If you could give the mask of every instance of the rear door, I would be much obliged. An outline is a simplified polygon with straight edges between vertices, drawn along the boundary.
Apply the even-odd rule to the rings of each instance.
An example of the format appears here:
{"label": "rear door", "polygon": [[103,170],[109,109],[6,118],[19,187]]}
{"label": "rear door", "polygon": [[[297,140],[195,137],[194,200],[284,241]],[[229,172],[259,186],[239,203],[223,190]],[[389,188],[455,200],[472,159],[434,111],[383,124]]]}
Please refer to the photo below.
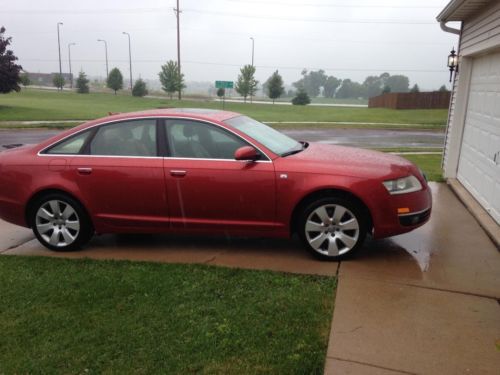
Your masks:
{"label": "rear door", "polygon": [[91,140],[85,147],[84,155],[77,156],[72,160],[71,165],[76,177],[76,181],[98,225],[105,226],[106,231],[129,229],[133,231],[148,231],[161,230],[168,227],[168,215],[162,156],[158,157],[157,136],[157,119],[141,119],[112,123],[99,126]]}
{"label": "rear door", "polygon": [[249,231],[267,231],[276,227],[275,186],[274,165],[263,153],[260,160],[252,163],[234,160],[234,151],[240,147],[249,145],[245,140],[221,127],[207,123],[182,119],[169,119],[166,124],[166,144],[169,154],[164,160],[164,164],[167,194],[170,198],[169,210],[172,229],[192,229],[230,233],[245,233]]}

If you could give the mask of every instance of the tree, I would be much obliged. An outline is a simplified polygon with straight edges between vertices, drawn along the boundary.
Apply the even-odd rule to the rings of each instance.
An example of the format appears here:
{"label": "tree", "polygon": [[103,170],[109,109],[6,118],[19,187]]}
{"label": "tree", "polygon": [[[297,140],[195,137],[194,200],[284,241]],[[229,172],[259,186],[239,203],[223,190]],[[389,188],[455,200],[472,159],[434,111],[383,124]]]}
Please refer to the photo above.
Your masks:
{"label": "tree", "polygon": [[382,90],[382,94],[390,93],[391,91],[391,87],[387,85],[385,85]]}
{"label": "tree", "polygon": [[223,88],[219,88],[216,93],[219,98],[221,98],[225,96],[225,89]]}
{"label": "tree", "polygon": [[[380,76],[368,76],[363,83],[364,88],[366,97],[369,98],[380,95],[382,91],[382,84],[383,80],[382,75]],[[387,78],[389,73],[384,73],[384,77],[386,77],[385,74],[387,74]]]}
{"label": "tree", "polygon": [[143,97],[148,94],[147,86],[145,81],[141,78],[139,78],[135,83],[132,90],[132,95],[136,97]]}
{"label": "tree", "polygon": [[113,90],[116,96],[117,91],[122,89],[123,87],[123,76],[121,72],[118,68],[114,67],[109,73],[107,80],[107,87]]}
{"label": "tree", "polygon": [[337,92],[336,97],[344,99],[347,98],[354,98],[365,97],[366,95],[364,86],[357,82],[355,82],[349,79],[344,79],[341,86]]}
{"label": "tree", "polygon": [[14,63],[19,59],[14,54],[12,50],[8,49],[12,39],[11,37],[4,37],[5,28],[2,26],[0,29],[0,93],[8,93],[12,91],[20,91],[19,83],[21,82],[20,76],[20,72],[22,69],[21,65]]}
{"label": "tree", "polygon": [[276,70],[268,79],[265,84],[266,88],[266,93],[268,97],[272,99],[274,105],[275,98],[276,99],[283,95],[284,91],[285,91],[283,83],[283,80],[281,76],[278,72],[278,70]]}
{"label": "tree", "polygon": [[419,87],[416,83],[410,90],[411,93],[419,93],[420,91]]}
{"label": "tree", "polygon": [[172,99],[175,92],[179,92],[185,88],[184,81],[184,75],[179,73],[177,62],[170,60],[166,64],[162,65],[159,75],[160,80],[162,85],[162,89],[167,93],[170,94],[170,99]]}
{"label": "tree", "polygon": [[258,82],[254,77],[255,72],[256,70],[254,66],[250,65],[246,65],[240,69],[240,73],[238,77],[237,81],[235,85],[235,89],[238,93],[244,97],[245,103],[248,96],[253,96],[256,90],[257,90]]}
{"label": "tree", "polygon": [[61,91],[65,84],[65,80],[63,75],[58,73],[57,73],[53,75],[53,80],[52,78],[53,85],[59,89]]}
{"label": "tree", "polygon": [[301,89],[298,90],[297,94],[292,100],[292,104],[295,105],[305,105],[310,104],[311,101],[309,96],[305,90],[301,88]]}
{"label": "tree", "polygon": [[449,92],[449,91],[445,85],[443,85],[437,90],[440,92]]}
{"label": "tree", "polygon": [[316,97],[320,94],[320,90],[325,84],[328,78],[323,70],[313,71],[309,72],[305,69],[301,72],[302,78],[293,84],[297,89],[302,88],[306,91],[308,95],[312,97]]}
{"label": "tree", "polygon": [[89,93],[89,80],[86,75],[83,71],[80,71],[78,77],[76,81],[76,86],[78,94],[79,93]]}
{"label": "tree", "polygon": [[385,83],[385,85],[390,87],[392,93],[393,92],[408,92],[409,90],[409,79],[407,76],[401,75],[395,75],[388,77]]}
{"label": "tree", "polygon": [[326,80],[323,86],[323,93],[324,97],[331,98],[333,98],[337,89],[341,84],[342,80],[337,78],[333,76],[329,76]]}
{"label": "tree", "polygon": [[26,73],[24,73],[20,75],[20,81],[23,86],[27,86],[31,85],[31,81],[28,74]]}

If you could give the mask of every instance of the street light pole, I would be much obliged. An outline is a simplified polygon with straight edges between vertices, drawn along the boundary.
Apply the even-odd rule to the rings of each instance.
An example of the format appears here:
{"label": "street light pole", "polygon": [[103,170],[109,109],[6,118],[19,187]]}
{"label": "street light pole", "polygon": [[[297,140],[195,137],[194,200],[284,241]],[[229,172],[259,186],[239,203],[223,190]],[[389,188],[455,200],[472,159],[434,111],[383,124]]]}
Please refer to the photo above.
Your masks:
{"label": "street light pole", "polygon": [[108,57],[107,48],[107,44],[106,40],[99,39],[96,41],[101,42],[103,42],[105,47],[105,51],[106,69],[106,81],[109,75],[108,66]]}
{"label": "street light pole", "polygon": [[[59,28],[61,24],[62,25],[64,24],[62,22],[58,22],[57,25],[57,29],[58,45],[59,63],[59,73],[61,78],[62,76],[62,67],[61,56],[60,39],[60,32]],[[62,86],[58,89],[62,90]]]}
{"label": "street light pole", "polygon": [[[177,7],[173,9],[176,14],[177,26],[177,52],[178,72],[179,79],[180,81],[181,74],[181,70],[180,49],[180,16],[179,16],[181,12],[179,6],[179,0],[176,1]],[[178,98],[180,101],[182,96],[181,93],[181,88],[179,88],[178,94]]]}
{"label": "street light pole", "polygon": [[73,88],[73,78],[72,73],[71,56],[71,47],[72,45],[76,45],[76,43],[69,43],[68,46],[68,57],[69,65],[70,83],[70,88]]}
{"label": "street light pole", "polygon": [[129,48],[129,60],[130,78],[130,88],[132,92],[133,87],[132,72],[132,68],[131,51],[131,45],[130,34],[126,32],[124,32],[122,33],[128,36]]}
{"label": "street light pole", "polygon": [[[250,37],[250,38],[252,41],[252,57],[251,64],[253,68],[254,66],[254,43],[255,41],[253,37]],[[250,99],[251,104],[253,101],[253,96],[251,92]]]}
{"label": "street light pole", "polygon": [[252,55],[251,64],[253,68],[254,65],[254,38],[252,37],[249,38],[252,40]]}

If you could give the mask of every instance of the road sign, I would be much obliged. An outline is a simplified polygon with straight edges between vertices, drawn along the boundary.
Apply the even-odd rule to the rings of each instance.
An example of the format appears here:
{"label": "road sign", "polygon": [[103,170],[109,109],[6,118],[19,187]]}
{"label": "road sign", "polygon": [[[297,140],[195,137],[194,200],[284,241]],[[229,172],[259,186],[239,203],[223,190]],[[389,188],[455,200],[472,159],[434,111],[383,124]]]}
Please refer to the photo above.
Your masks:
{"label": "road sign", "polygon": [[233,81],[215,81],[215,87],[218,88],[227,88],[231,89],[235,86],[234,85]]}

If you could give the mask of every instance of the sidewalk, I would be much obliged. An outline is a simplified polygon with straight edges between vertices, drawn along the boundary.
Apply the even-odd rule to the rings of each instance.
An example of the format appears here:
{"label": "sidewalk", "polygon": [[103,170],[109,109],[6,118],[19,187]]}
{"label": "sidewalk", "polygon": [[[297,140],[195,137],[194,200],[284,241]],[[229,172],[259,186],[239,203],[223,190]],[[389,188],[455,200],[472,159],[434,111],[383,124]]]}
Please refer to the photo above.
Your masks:
{"label": "sidewalk", "polygon": [[341,263],[325,373],[330,374],[498,374],[500,364],[500,254],[476,221],[445,184],[433,184],[434,209],[431,221],[417,231],[391,239],[375,242],[365,247],[366,251],[355,260]]}

